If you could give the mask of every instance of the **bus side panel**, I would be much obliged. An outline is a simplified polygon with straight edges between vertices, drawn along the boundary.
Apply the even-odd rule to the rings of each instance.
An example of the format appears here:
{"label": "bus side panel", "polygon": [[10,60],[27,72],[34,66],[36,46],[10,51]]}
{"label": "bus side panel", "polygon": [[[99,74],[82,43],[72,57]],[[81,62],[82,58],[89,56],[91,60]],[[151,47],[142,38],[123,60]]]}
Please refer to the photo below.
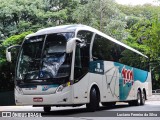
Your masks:
{"label": "bus side panel", "polygon": [[74,102],[72,103],[76,104],[87,103],[88,101],[88,82],[90,78],[90,74],[88,72],[81,80],[74,84],[73,85],[73,100]]}
{"label": "bus side panel", "polygon": [[109,62],[101,60],[98,60],[90,62],[90,71],[92,75],[91,76],[89,81],[89,85],[90,85],[95,82],[99,88],[100,90],[100,92],[101,102],[105,102],[118,101],[119,99],[119,76],[118,78],[119,74],[118,69],[114,66],[113,62]]}
{"label": "bus side panel", "polygon": [[98,60],[96,61],[92,61],[90,67],[90,72],[93,73],[90,78],[89,85],[94,82],[95,82],[100,86],[101,98],[101,102],[121,101],[134,100],[137,98],[137,91],[140,87],[141,91],[145,89],[147,96],[149,95],[147,94],[151,94],[151,74],[146,71],[142,70],[132,67],[119,63],[115,62]]}
{"label": "bus side panel", "polygon": [[102,82],[103,80],[102,79],[103,75],[99,74],[90,73],[89,85],[88,90],[88,97],[90,102],[90,92],[91,88],[95,85],[98,87],[100,94],[100,101],[102,101],[103,97],[103,93]]}
{"label": "bus side panel", "polygon": [[[151,74],[149,71],[148,74],[147,78],[145,82],[143,82],[139,79],[140,80],[135,80],[134,84],[135,90],[135,98],[136,100],[137,91],[140,87],[141,91],[145,90],[146,94],[146,96],[147,98],[151,96],[152,94],[152,85],[151,78]],[[142,74],[138,74],[141,76],[142,76]]]}
{"label": "bus side panel", "polygon": [[[95,85],[98,87],[100,94],[100,101],[103,101],[104,97],[103,87],[103,83],[104,69],[104,64],[103,60],[94,60],[96,61],[91,61],[89,65],[89,70],[90,74],[89,85],[88,92],[90,93],[91,88],[94,84]],[[87,95],[90,96],[90,94]]]}
{"label": "bus side panel", "polygon": [[118,101],[119,101],[119,71],[117,67],[112,63],[114,62],[104,61],[104,68],[103,83],[103,100],[101,101],[105,102]]}
{"label": "bus side panel", "polygon": [[152,96],[152,81],[151,72],[149,72],[148,75],[147,81],[146,82],[148,83],[146,88],[146,92],[147,96],[148,97]]}
{"label": "bus side panel", "polygon": [[146,71],[132,67],[122,64],[114,62],[114,65],[118,67],[119,67],[119,73],[120,77],[119,75],[120,80],[119,78],[120,84],[120,101],[131,100],[133,100],[137,98],[137,90],[140,89],[141,89],[141,92],[144,88],[146,91],[147,92],[150,88],[148,90],[148,82],[146,81],[151,81],[151,77],[149,73]]}

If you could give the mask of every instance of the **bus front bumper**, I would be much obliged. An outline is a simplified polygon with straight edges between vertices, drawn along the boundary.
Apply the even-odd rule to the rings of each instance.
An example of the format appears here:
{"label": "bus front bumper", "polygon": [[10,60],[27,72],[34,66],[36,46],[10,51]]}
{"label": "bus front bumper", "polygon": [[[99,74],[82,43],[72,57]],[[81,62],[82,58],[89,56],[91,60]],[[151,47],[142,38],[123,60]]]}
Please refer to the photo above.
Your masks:
{"label": "bus front bumper", "polygon": [[55,93],[53,94],[37,95],[31,94],[33,95],[28,95],[20,94],[15,88],[15,101],[16,105],[40,105],[38,106],[43,105],[52,105],[50,106],[62,105],[73,104],[72,96],[72,92],[71,88],[66,88],[66,89],[60,92]]}

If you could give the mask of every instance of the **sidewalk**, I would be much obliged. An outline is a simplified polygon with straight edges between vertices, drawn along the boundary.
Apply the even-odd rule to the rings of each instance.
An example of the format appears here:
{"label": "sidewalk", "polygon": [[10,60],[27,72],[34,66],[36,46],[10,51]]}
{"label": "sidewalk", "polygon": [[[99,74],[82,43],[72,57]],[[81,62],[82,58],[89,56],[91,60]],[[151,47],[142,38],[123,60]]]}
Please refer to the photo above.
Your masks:
{"label": "sidewalk", "polygon": [[150,101],[160,101],[160,94],[155,94],[157,95],[153,94],[152,96],[147,99]]}

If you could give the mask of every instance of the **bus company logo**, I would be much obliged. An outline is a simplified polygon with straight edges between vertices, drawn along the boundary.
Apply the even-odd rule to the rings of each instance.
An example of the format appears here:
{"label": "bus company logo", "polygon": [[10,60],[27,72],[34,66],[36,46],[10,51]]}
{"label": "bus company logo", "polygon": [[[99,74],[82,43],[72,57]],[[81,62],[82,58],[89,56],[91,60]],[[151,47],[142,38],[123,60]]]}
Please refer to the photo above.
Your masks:
{"label": "bus company logo", "polygon": [[123,66],[122,73],[121,72],[123,79],[123,85],[125,85],[127,83],[131,83],[133,86],[134,81],[133,74],[133,67],[132,70],[127,69],[124,67]]}
{"label": "bus company logo", "polygon": [[49,89],[49,86],[48,85],[44,85],[43,87],[42,85],[42,91],[45,91]]}
{"label": "bus company logo", "polygon": [[104,70],[100,68],[100,63],[97,63],[97,68],[95,68],[95,71],[98,72],[102,73],[103,71]]}

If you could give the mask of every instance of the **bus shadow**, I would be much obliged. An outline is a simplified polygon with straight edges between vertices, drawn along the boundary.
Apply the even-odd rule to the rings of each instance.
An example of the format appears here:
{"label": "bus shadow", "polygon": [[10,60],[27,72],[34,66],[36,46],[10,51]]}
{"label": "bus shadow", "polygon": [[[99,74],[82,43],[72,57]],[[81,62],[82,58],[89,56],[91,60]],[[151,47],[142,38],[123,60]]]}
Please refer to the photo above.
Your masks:
{"label": "bus shadow", "polygon": [[100,113],[102,114],[106,114],[104,113],[108,111],[105,110],[110,110],[123,108],[130,107],[129,105],[114,105],[116,106],[108,107],[101,107],[103,106],[99,107],[99,108],[98,110],[94,112],[90,112],[85,108],[75,108],[71,109],[59,110],[51,111],[47,113],[43,112],[41,113],[43,117],[48,117],[53,116],[51,117],[55,116],[64,117],[68,116],[69,117],[73,116],[86,117],[84,116],[88,117],[92,117],[96,116],[95,117],[100,115]]}

